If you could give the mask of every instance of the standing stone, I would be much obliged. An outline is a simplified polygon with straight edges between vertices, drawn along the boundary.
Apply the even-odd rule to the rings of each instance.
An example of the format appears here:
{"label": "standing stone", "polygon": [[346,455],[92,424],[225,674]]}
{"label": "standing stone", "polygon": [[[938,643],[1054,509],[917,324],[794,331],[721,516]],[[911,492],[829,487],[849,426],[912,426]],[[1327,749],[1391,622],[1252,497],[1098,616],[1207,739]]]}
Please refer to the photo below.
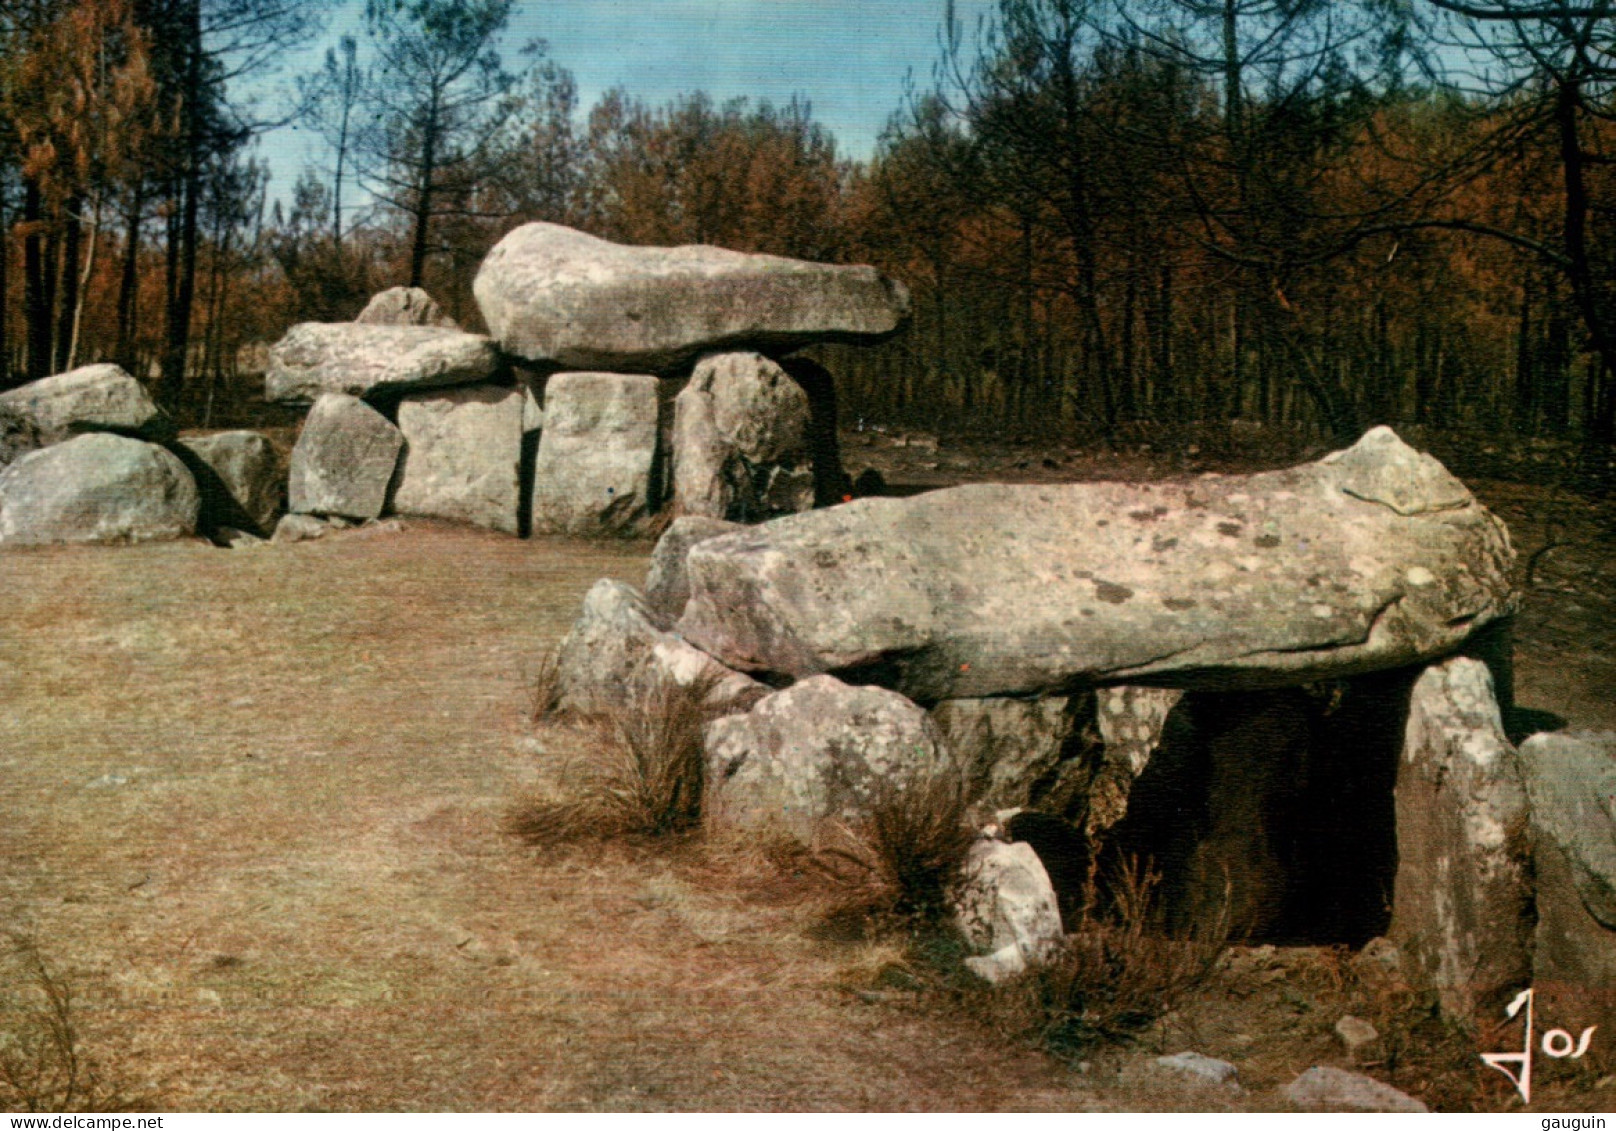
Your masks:
{"label": "standing stone", "polygon": [[909,318],[908,290],[870,267],[834,266],[772,256],[746,254],[705,246],[667,248],[622,246],[555,224],[531,223],[513,230],[492,249],[477,274],[473,290],[485,320],[506,353],[567,368],[661,373],[676,370],[705,352],[731,348],[782,351],[821,341],[878,341],[898,331]]}
{"label": "standing stone", "polygon": [[808,434],[810,408],[807,394],[780,366],[757,353],[710,354],[699,361],[691,378],[675,401],[672,460],[675,512],[742,522],[755,521],[812,508],[814,501]]}
{"label": "standing stone", "polygon": [[457,323],[444,312],[436,301],[422,288],[398,286],[386,289],[374,295],[354,321],[359,324],[406,326],[427,326],[454,329],[459,329]]}
{"label": "standing stone", "polygon": [[[1578,1035],[1587,1026],[1598,1025],[1600,1035],[1616,1032],[1616,733],[1572,732],[1534,735],[1522,744],[1521,755],[1531,808],[1537,923],[1534,939],[1533,983],[1539,1016],[1552,1017],[1556,1025]],[[1616,1069],[1616,1049],[1601,1037],[1596,1038],[1587,1061],[1606,1072]]]}
{"label": "standing stone", "polygon": [[1030,807],[1040,800],[1039,788],[1048,784],[1058,772],[1075,724],[1068,698],[1056,696],[1030,700],[1000,698],[944,700],[930,712],[948,748],[971,775],[978,800],[991,809]]}
{"label": "standing stone", "polygon": [[420,390],[488,382],[502,367],[496,348],[488,338],[436,326],[341,323],[305,323],[293,326],[272,349],[265,385],[267,401],[298,405],[307,404],[326,392],[375,397]]}
{"label": "standing stone", "polygon": [[153,401],[139,382],[115,364],[96,364],[47,377],[0,394],[0,409],[12,409],[31,420],[44,444],[55,443],[71,435],[89,432],[113,432],[159,442],[171,439],[175,433],[172,421]]}
{"label": "standing stone", "polygon": [[1513,611],[1512,552],[1505,527],[1436,461],[1404,445],[1389,429],[1376,428],[1350,449],[1288,471],[1148,484],[969,485],[902,499],[869,499],[788,517],[693,548],[688,559],[692,594],[679,628],[691,641],[737,669],[802,675],[861,669],[883,673],[883,682],[921,702],[1005,694],[1059,693],[1076,683],[1150,682],[1220,690],[1284,686],[1414,663],[1453,651],[1472,631]]}
{"label": "standing stone", "polygon": [[1427,668],[1414,685],[1395,791],[1398,860],[1391,927],[1387,933],[1412,963],[1411,981],[1438,992],[1444,1013],[1469,1022],[1527,984],[1531,974],[1532,893],[1530,883],[1526,796],[1517,753],[1505,737],[1488,670],[1479,660],[1457,657]]}
{"label": "standing stone", "polygon": [[404,440],[398,429],[377,411],[355,397],[343,394],[324,394],[311,407],[291,456],[289,478],[290,509],[294,512],[365,520],[378,518],[384,510]]}
{"label": "standing stone", "polygon": [[950,766],[934,724],[922,710],[898,694],[878,688],[849,686],[830,676],[818,676],[761,699],[748,713],[718,720],[705,729],[707,788],[703,811],[714,828],[771,829],[808,843],[826,818],[853,821],[868,814],[871,804],[922,776],[945,770]]}
{"label": "standing stone", "polygon": [[652,513],[658,501],[652,492],[658,448],[658,380],[652,376],[608,373],[562,373],[551,377],[546,388],[543,427],[536,458],[532,502],[532,532],[591,535],[634,531]]}
{"label": "standing stone", "polygon": [[557,707],[589,717],[644,710],[662,688],[675,685],[687,688],[701,678],[715,683],[705,702],[718,714],[744,710],[767,693],[765,686],[727,668],[656,625],[642,596],[626,584],[602,578],[588,592],[579,618],[561,645],[557,660]]}
{"label": "standing stone", "polygon": [[1162,741],[1167,719],[1184,694],[1178,689],[1130,686],[1100,688],[1097,693],[1097,724],[1103,748],[1102,761],[1089,785],[1086,830],[1092,835],[1114,827],[1126,813],[1133,782],[1142,774]]}
{"label": "standing stone", "polygon": [[134,542],[185,537],[195,533],[200,503],[195,481],[180,460],[161,446],[117,435],[99,433],[80,436],[21,456],[0,474],[0,546],[93,542]]}
{"label": "standing stone", "polygon": [[697,516],[682,516],[674,520],[658,541],[652,553],[645,588],[646,602],[659,622],[670,625],[682,615],[689,593],[686,559],[690,548],[710,538],[743,529],[742,524]]}
{"label": "standing stone", "polygon": [[285,481],[277,453],[268,438],[256,432],[240,430],[183,438],[177,445],[190,468],[202,495],[202,525],[212,528],[232,527],[264,535],[271,531],[284,502]]}
{"label": "standing stone", "polygon": [[490,386],[473,386],[406,397],[398,407],[398,426],[406,442],[393,509],[399,513],[438,517],[517,534],[524,413],[524,391]]}

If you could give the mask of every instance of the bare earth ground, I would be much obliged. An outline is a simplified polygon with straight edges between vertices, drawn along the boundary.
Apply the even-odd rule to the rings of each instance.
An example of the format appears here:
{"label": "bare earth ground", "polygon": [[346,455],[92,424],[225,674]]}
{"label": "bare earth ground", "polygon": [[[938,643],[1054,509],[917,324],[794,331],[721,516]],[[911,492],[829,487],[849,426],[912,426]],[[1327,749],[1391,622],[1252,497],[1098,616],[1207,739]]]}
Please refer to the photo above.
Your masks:
{"label": "bare earth ground", "polygon": [[[584,741],[577,732],[529,725],[526,682],[540,653],[568,627],[588,586],[603,575],[641,582],[647,545],[516,539],[413,520],[402,534],[349,533],[314,543],[229,552],[197,544],[8,552],[0,567],[0,927],[28,931],[76,990],[87,1046],[109,1071],[150,1092],[150,1106],[181,1110],[696,1109],[1119,1110],[1284,1107],[1275,1090],[1312,1063],[1349,1064],[1330,1031],[1342,1011],[1374,1012],[1336,952],[1242,951],[1215,985],[1127,1048],[1062,1060],[1040,1051],[1004,1021],[903,989],[897,944],[837,941],[816,929],[822,909],[750,854],[696,843],[529,850],[499,831],[501,813],[526,787],[563,782]],[[1539,490],[1478,485],[1530,553],[1538,526],[1569,544],[1544,554],[1521,621],[1520,699],[1586,726],[1616,727],[1611,695],[1616,579],[1605,514]],[[1506,1081],[1467,1060],[1439,1080],[1417,1057],[1390,1057],[1368,1070],[1443,1107],[1512,1109]],[[1151,1056],[1191,1048],[1235,1061],[1248,1091],[1238,1095],[1183,1085],[1144,1070]],[[1586,1111],[1616,1102],[1616,1080],[1541,1064],[1537,1107]],[[1087,477],[1076,459],[1045,469],[1038,455],[1027,470],[966,461],[954,478]],[[902,459],[864,459],[856,443],[849,454],[903,479]],[[1549,508],[1568,517],[1552,531],[1541,520]]]}

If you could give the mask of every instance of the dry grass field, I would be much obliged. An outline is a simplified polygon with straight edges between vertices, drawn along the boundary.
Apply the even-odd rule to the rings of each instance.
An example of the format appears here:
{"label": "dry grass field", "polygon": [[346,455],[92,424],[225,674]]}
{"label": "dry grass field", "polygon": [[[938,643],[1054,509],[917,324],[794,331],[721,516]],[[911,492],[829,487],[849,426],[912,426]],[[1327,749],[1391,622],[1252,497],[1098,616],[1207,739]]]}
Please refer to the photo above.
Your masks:
{"label": "dry grass field", "polygon": [[[412,520],[401,533],[350,532],[313,543],[225,552],[199,543],[0,554],[0,925],[30,937],[73,994],[85,1051],[151,1108],[188,1110],[1267,1109],[1283,1106],[1274,1090],[1311,1063],[1347,1063],[1330,1030],[1341,1011],[1376,1009],[1336,952],[1240,953],[1209,990],[1122,1048],[1063,1058],[1039,1049],[1012,1008],[953,991],[924,992],[897,939],[856,940],[824,930],[824,900],[755,851],[689,841],[530,848],[499,830],[511,801],[539,784],[560,789],[587,750],[588,732],[529,723],[528,680],[541,654],[563,633],[597,577],[642,581],[647,545],[516,539]],[[1442,1107],[1511,1107],[1507,1086],[1438,1032],[1426,1048],[1416,1032],[1401,1057],[1370,1070]],[[1579,724],[1616,725],[1604,679],[1610,663],[1608,619],[1600,640],[1580,639],[1571,680],[1555,658],[1523,659],[1523,699],[1550,710],[1604,712]],[[1180,1084],[1147,1071],[1151,1056],[1190,1048],[1236,1061],[1248,1091],[1238,1095]],[[1539,1104],[1584,1109],[1616,1102],[1616,1082],[1582,1075],[1542,1081]],[[1532,645],[1600,623],[1610,587],[1597,586],[1564,626],[1549,611],[1528,622]]]}

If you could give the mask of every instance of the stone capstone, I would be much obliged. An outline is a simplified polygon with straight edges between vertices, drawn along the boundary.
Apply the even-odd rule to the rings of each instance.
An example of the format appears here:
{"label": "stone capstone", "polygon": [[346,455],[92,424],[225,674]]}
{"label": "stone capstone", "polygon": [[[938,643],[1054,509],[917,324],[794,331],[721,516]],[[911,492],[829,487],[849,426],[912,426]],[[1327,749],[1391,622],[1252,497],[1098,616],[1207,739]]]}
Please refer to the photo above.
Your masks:
{"label": "stone capstone", "polygon": [[35,450],[45,444],[38,428],[30,418],[17,409],[0,405],[0,471],[24,453]]}
{"label": "stone capstone", "polygon": [[371,298],[364,309],[353,321],[359,324],[403,326],[427,326],[459,330],[457,323],[444,312],[436,301],[422,288],[397,286],[379,292]]}
{"label": "stone capstone", "polygon": [[405,441],[394,505],[396,512],[450,519],[517,535],[525,394],[522,390],[489,386],[471,386],[439,392],[416,394],[404,398],[398,406],[398,426]]}
{"label": "stone capstone", "polygon": [[1513,612],[1512,552],[1506,528],[1436,462],[1406,446],[1388,429],[1377,427],[1347,451],[1286,471],[1149,484],[969,485],[902,499],[870,499],[784,518],[700,544],[688,556],[691,597],[678,627],[689,640],[734,668],[790,675],[867,671],[918,701],[1063,691],[1073,684],[1139,682],[1224,690],[1283,686],[1410,664],[1450,652],[1478,627]]}
{"label": "stone capstone", "polygon": [[772,829],[808,843],[823,820],[856,821],[869,814],[870,807],[923,776],[951,768],[934,726],[924,711],[898,694],[880,688],[850,686],[830,676],[817,676],[761,699],[748,713],[714,721],[705,731],[707,782],[704,812],[713,828]]}
{"label": "stone capstone", "polygon": [[289,475],[290,510],[297,513],[338,516],[359,520],[379,518],[386,504],[404,441],[398,429],[381,414],[357,398],[346,394],[324,394],[312,405],[291,455]]}
{"label": "stone capstone", "polygon": [[580,616],[561,645],[558,657],[557,707],[586,716],[604,716],[620,711],[642,709],[665,686],[687,687],[702,679],[714,683],[705,702],[719,714],[745,710],[767,693],[767,688],[750,678],[729,670],[673,635],[658,628],[643,597],[629,585],[603,578],[587,594]]}
{"label": "stone capstone", "polygon": [[42,443],[51,444],[76,434],[91,432],[112,432],[159,442],[171,440],[175,433],[172,421],[151,399],[142,385],[116,364],[97,364],[46,377],[0,394],[0,409],[12,409],[32,422]]}
{"label": "stone capstone", "polygon": [[909,296],[906,288],[869,267],[835,266],[765,255],[751,255],[705,246],[667,248],[622,246],[555,224],[531,223],[509,232],[487,255],[474,282],[474,294],[490,331],[506,352],[525,359],[568,368],[660,373],[678,369],[705,352],[729,348],[782,351],[821,341],[876,341],[895,333],[908,320]]}
{"label": "stone capstone", "polygon": [[1533,910],[1526,798],[1518,755],[1505,736],[1487,667],[1479,660],[1456,657],[1427,668],[1414,684],[1395,790],[1397,861],[1391,924],[1386,934],[1401,947],[1415,983],[1437,990],[1444,1013],[1469,1022],[1529,982]]}
{"label": "stone capstone", "polygon": [[194,478],[176,456],[158,445],[118,435],[97,433],[77,437],[21,456],[0,473],[0,544],[9,546],[96,542],[135,542],[186,537],[196,532],[200,501]]}
{"label": "stone capstone", "polygon": [[265,380],[267,401],[297,405],[308,404],[327,392],[372,398],[422,389],[489,382],[500,370],[501,362],[493,342],[487,338],[437,326],[345,323],[304,323],[293,326],[273,348]]}
{"label": "stone capstone", "polygon": [[675,512],[748,523],[812,508],[814,501],[813,470],[808,444],[810,408],[807,394],[779,365],[757,353],[741,352],[703,356],[675,403],[672,451]]}
{"label": "stone capstone", "polygon": [[210,529],[235,528],[249,532],[266,533],[272,530],[285,500],[285,480],[278,455],[267,437],[252,431],[241,430],[181,438],[176,447],[196,479],[202,498],[202,524]]}
{"label": "stone capstone", "polygon": [[551,376],[545,390],[544,423],[536,455],[532,501],[532,528],[534,533],[589,535],[633,531],[657,508],[654,488],[658,455],[658,393],[656,377],[631,374],[571,372]]}
{"label": "stone capstone", "polygon": [[645,600],[659,622],[669,626],[682,615],[689,593],[686,559],[690,548],[709,538],[742,529],[742,525],[724,520],[695,516],[682,516],[675,519],[659,539],[652,553],[645,588]]}

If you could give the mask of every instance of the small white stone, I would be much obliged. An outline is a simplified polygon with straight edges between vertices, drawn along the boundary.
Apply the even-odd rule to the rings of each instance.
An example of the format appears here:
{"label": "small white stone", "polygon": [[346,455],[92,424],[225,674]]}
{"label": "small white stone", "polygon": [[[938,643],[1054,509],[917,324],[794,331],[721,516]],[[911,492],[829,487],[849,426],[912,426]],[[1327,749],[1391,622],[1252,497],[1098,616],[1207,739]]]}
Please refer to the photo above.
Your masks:
{"label": "small white stone", "polygon": [[1405,578],[1411,586],[1424,587],[1434,584],[1436,580],[1435,576],[1427,569],[1421,566],[1413,566],[1406,571]]}

